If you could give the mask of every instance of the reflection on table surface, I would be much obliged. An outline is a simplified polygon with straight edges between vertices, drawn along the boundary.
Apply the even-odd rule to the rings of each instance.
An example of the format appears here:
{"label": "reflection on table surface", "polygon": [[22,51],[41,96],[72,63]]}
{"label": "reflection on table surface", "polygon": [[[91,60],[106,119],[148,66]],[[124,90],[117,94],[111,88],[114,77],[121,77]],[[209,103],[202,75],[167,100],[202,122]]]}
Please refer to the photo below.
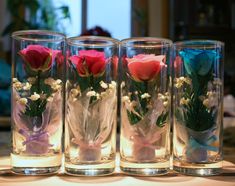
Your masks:
{"label": "reflection on table surface", "polygon": [[25,176],[15,175],[10,172],[10,168],[9,163],[10,163],[9,156],[6,157],[0,157],[0,185],[8,186],[22,186],[31,185],[37,186],[48,185],[52,186],[54,185],[58,186],[63,185],[78,185],[76,186],[83,185],[89,186],[92,185],[121,186],[131,186],[129,185],[138,186],[153,186],[157,184],[158,186],[165,185],[185,185],[189,186],[200,185],[204,186],[208,185],[219,186],[230,186],[235,185],[235,164],[225,161],[223,174],[219,176],[207,177],[199,177],[185,176],[175,173],[172,170],[168,175],[156,177],[142,177],[130,176],[120,173],[118,166],[116,171],[113,175],[109,176],[101,177],[76,177],[70,176],[63,174],[63,169],[59,174],[55,175],[47,176]]}
{"label": "reflection on table surface", "polygon": [[[218,176],[206,177],[198,177],[184,176],[171,171],[168,175],[156,177],[140,177],[124,175],[120,170],[118,166],[119,162],[119,156],[117,156],[117,166],[115,174],[110,176],[100,177],[74,177],[63,174],[63,166],[60,173],[56,175],[46,176],[22,176],[16,175],[11,173],[10,168],[10,135],[10,131],[6,132],[0,132],[0,185],[7,186],[25,186],[29,185],[38,186],[49,185],[47,186],[74,185],[78,186],[80,185],[84,185],[88,186],[92,185],[119,186],[131,185],[136,186],[154,186],[169,185],[173,186],[176,185],[197,186],[199,185],[204,186],[208,185],[219,186],[235,186],[235,146],[231,140],[227,140],[231,142],[224,146],[224,167],[223,174]],[[225,131],[225,138],[231,136],[235,139],[235,127],[228,127]]]}

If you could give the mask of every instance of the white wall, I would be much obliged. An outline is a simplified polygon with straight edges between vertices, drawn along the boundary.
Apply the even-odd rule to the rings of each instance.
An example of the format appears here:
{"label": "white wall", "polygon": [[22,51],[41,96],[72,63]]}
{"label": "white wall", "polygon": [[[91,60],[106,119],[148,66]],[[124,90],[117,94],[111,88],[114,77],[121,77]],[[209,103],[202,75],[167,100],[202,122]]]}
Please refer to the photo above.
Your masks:
{"label": "white wall", "polygon": [[[0,0],[0,33],[1,35],[3,30],[9,22],[10,20],[10,16],[7,10],[6,5],[7,0]],[[0,51],[6,51],[10,49],[11,45],[11,41],[9,36],[5,36],[5,37],[0,36]]]}

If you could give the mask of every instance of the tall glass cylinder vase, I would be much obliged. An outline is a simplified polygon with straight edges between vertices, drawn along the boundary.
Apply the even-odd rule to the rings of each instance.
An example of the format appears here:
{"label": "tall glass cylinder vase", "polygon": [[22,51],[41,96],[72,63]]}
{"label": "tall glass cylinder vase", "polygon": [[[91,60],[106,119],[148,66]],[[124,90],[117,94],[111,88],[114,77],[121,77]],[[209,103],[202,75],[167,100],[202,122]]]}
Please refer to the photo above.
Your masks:
{"label": "tall glass cylinder vase", "polygon": [[174,43],[174,102],[174,118],[173,151],[173,166],[175,170],[181,173],[192,175],[205,176],[218,174],[221,172],[222,164],[222,132],[223,128],[222,124],[223,118],[223,67],[224,55],[223,51],[224,47],[223,43],[218,41],[202,40],[180,42]]}
{"label": "tall glass cylinder vase", "polygon": [[14,173],[30,175],[54,173],[58,171],[61,165],[61,159],[62,153],[61,146],[62,142],[63,100],[63,76],[65,37],[63,34],[47,31],[33,30],[27,31],[19,31],[12,34],[13,41],[12,46],[12,110],[11,114],[12,118],[12,139],[13,147],[11,155],[11,161],[12,169]]}
{"label": "tall glass cylinder vase", "polygon": [[120,74],[121,118],[121,126],[120,149],[121,160],[120,165],[121,169],[124,173],[136,175],[148,176],[165,174],[168,172],[170,164],[170,112],[171,99],[170,76],[170,51],[172,44],[170,40],[155,38],[134,38],[121,41],[121,61],[122,73]]}
{"label": "tall glass cylinder vase", "polygon": [[114,170],[115,166],[116,140],[117,95],[117,78],[118,56],[118,41],[110,38],[102,37],[96,37],[89,36],[85,37],[80,37],[68,38],[67,43],[68,47],[67,54],[67,70],[66,93],[65,138],[65,170],[67,174],[85,176],[91,176],[111,174]]}

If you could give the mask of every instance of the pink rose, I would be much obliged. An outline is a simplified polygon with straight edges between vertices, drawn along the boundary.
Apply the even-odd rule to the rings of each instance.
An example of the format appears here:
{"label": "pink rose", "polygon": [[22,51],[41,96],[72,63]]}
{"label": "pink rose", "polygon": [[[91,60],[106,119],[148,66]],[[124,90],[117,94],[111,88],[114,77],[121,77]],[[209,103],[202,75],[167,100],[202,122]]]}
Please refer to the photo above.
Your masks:
{"label": "pink rose", "polygon": [[59,67],[63,66],[64,60],[65,59],[63,54],[61,50],[53,50],[53,62],[55,60],[58,67]]}
{"label": "pink rose", "polygon": [[72,56],[69,58],[72,63],[75,64],[79,75],[84,77],[85,76],[94,75],[92,76],[97,76],[102,75],[105,70],[106,65],[106,61],[105,57],[104,52],[100,52],[95,50],[81,50],[80,52],[79,50],[79,55],[76,55]]}
{"label": "pink rose", "polygon": [[76,68],[79,75],[83,77],[85,76],[89,76],[88,70],[87,72],[85,68],[83,68],[83,60],[80,56],[76,55],[74,55],[70,57],[69,60],[70,60],[72,64],[74,64]]}
{"label": "pink rose", "polygon": [[114,78],[116,78],[118,74],[118,63],[119,59],[118,56],[114,56],[111,58],[112,66],[113,74]]}
{"label": "pink rose", "polygon": [[20,50],[20,52],[19,53],[25,62],[27,66],[31,68],[34,71],[46,71],[51,68],[52,62],[52,50],[46,47],[39,45],[28,45],[26,49]]}
{"label": "pink rose", "polygon": [[180,56],[176,56],[174,62],[174,68],[181,68],[182,64],[183,64],[182,60]]}
{"label": "pink rose", "polygon": [[165,58],[165,55],[159,55],[157,56],[153,54],[139,54],[135,56],[134,56],[131,58],[126,58],[127,64],[128,69],[130,74],[134,80],[139,81],[150,81],[154,79],[158,74],[160,71],[162,66],[165,66],[164,62]]}

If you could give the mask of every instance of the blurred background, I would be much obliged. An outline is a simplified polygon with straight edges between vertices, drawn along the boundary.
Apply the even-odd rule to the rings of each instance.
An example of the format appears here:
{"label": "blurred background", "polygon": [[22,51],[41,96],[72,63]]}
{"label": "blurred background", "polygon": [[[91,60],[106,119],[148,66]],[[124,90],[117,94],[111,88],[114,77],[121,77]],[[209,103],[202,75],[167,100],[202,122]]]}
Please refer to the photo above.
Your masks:
{"label": "blurred background", "polygon": [[11,38],[10,36],[13,31],[29,29],[42,29],[53,30],[65,33],[68,36],[91,35],[98,35],[112,37],[117,39],[121,39],[138,36],[165,37],[175,41],[190,39],[210,39],[219,40],[225,42],[225,98],[225,127],[230,129],[225,131],[225,142],[230,146],[235,147],[235,121],[235,98],[234,100],[235,91],[235,0],[135,0],[0,0],[0,108],[0,130],[10,130],[10,100],[11,64]]}

